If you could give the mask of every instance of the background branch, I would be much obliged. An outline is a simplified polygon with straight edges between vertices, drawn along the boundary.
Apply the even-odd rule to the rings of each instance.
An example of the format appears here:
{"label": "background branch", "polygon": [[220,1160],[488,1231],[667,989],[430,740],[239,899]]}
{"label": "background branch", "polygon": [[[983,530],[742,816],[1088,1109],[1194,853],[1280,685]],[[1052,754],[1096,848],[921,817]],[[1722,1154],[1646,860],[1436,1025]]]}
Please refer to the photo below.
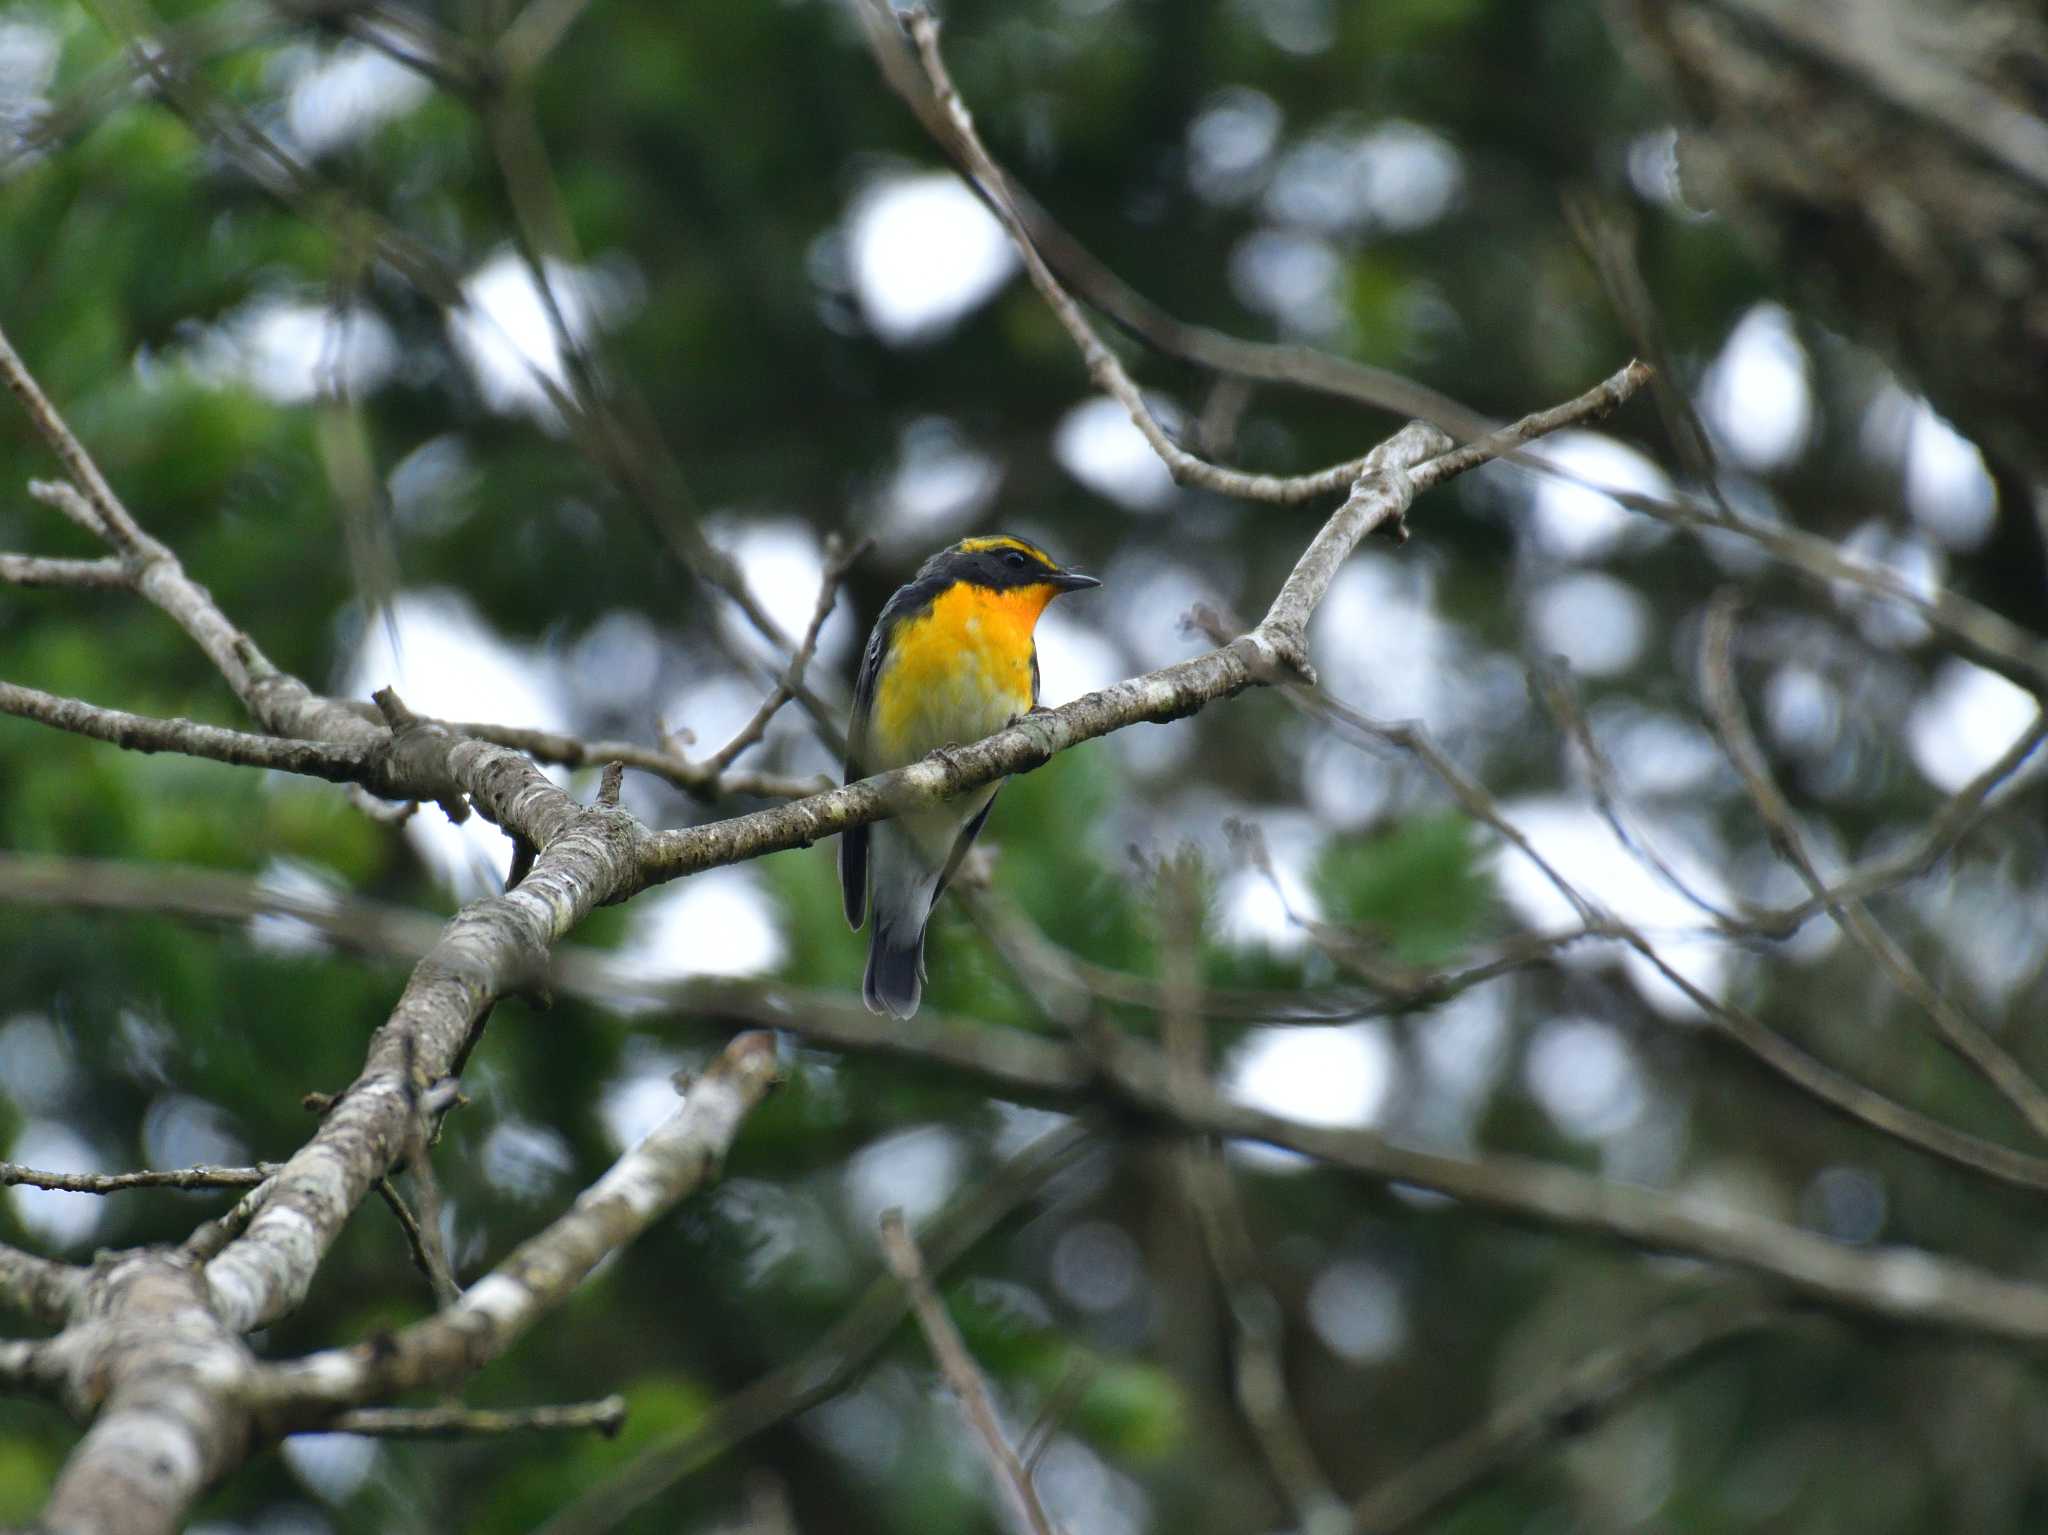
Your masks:
{"label": "background branch", "polygon": [[899,1209],[885,1212],[881,1222],[882,1245],[889,1265],[908,1293],[911,1307],[942,1374],[961,1407],[997,1483],[1006,1492],[1018,1526],[1032,1535],[1056,1535],[1055,1529],[1040,1500],[1031,1477],[1004,1435],[986,1382],[932,1286],[920,1254]]}

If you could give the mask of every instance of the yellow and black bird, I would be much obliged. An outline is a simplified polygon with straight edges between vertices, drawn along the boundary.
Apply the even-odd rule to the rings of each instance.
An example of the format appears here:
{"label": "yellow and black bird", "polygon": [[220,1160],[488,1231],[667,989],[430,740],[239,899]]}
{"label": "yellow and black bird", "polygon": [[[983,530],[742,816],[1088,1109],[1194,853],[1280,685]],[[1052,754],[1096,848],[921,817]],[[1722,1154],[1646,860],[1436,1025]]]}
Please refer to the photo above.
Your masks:
{"label": "yellow and black bird", "polygon": [[[1040,681],[1034,633],[1036,621],[1055,595],[1101,585],[1099,580],[1058,564],[1042,550],[1018,537],[992,536],[966,539],[932,556],[885,606],[867,643],[859,670],[848,737],[846,782],[913,762],[938,748],[979,741],[1037,705]],[[1000,784],[974,790],[929,809],[847,831],[841,836],[840,865],[846,920],[858,930],[871,905],[874,918],[863,995],[869,1009],[908,1019],[918,1008],[924,978],[923,945],[930,912],[987,818]]]}

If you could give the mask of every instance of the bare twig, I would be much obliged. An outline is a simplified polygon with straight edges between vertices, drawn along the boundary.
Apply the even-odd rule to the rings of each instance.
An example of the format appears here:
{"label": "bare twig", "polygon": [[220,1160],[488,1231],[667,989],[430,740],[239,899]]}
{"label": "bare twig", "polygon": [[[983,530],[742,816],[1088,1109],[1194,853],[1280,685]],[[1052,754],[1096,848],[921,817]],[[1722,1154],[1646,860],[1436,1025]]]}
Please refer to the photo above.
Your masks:
{"label": "bare twig", "polygon": [[850,548],[842,547],[835,534],[827,547],[825,565],[814,610],[806,630],[792,658],[776,685],[746,724],[705,763],[716,774],[721,774],[743,751],[760,740],[775,715],[802,687],[804,674],[814,654],[823,627],[832,610],[845,574],[872,544],[870,539],[860,539]]}
{"label": "bare twig", "polygon": [[0,1187],[21,1186],[74,1193],[107,1194],[138,1188],[167,1188],[185,1190],[256,1187],[272,1175],[280,1164],[260,1164],[244,1167],[202,1165],[177,1169],[133,1171],[107,1174],[60,1173],[39,1170],[11,1162],[0,1161]]}
{"label": "bare twig", "polygon": [[107,589],[126,589],[132,586],[132,576],[127,566],[115,558],[79,559],[45,557],[16,554],[0,554],[0,583],[25,587]]}
{"label": "bare twig", "polygon": [[[980,185],[992,166],[1000,179],[992,184],[1021,218],[1033,244],[1084,300],[1157,352],[1217,373],[1230,383],[1257,382],[1321,393],[1429,423],[1462,441],[1483,436],[1498,424],[1443,394],[1402,375],[1303,346],[1254,342],[1179,320],[1123,281],[1042,207],[984,151],[979,168],[964,150],[955,128],[887,6],[864,4],[857,7],[871,51],[886,83],[903,98],[942,150],[970,175],[970,183],[995,207],[995,196]],[[1204,432],[1204,451],[1216,455],[1220,445]]]}
{"label": "bare twig", "polygon": [[1018,1452],[1019,1458],[1027,1473],[1035,1476],[1038,1463],[1054,1442],[1062,1424],[1083,1398],[1098,1372],[1098,1362],[1085,1356],[1073,1362],[1043,1404],[1034,1420],[1021,1439]]}
{"label": "bare twig", "polygon": [[454,1406],[423,1408],[359,1408],[338,1415],[322,1430],[384,1437],[423,1438],[490,1437],[532,1431],[594,1431],[607,1438],[615,1436],[627,1417],[627,1400],[615,1394],[591,1402],[512,1409],[482,1409]]}
{"label": "bare twig", "polygon": [[1926,825],[1915,846],[1892,858],[1871,861],[1822,891],[1784,908],[1747,912],[1745,924],[1769,937],[1787,937],[1832,905],[1864,901],[1932,871],[1976,829],[1993,807],[1990,800],[2034,755],[2048,738],[2048,711],[2043,711],[2006,751],[1948,799]]}
{"label": "bare twig", "polygon": [[884,1252],[891,1269],[906,1288],[913,1311],[947,1383],[958,1398],[999,1487],[1004,1489],[1015,1520],[1031,1535],[1055,1535],[1055,1529],[1040,1500],[1031,1477],[1004,1435],[986,1382],[935,1291],[900,1210],[891,1209],[882,1215],[881,1230]]}
{"label": "bare twig", "polygon": [[455,1280],[436,1226],[423,1224],[388,1176],[378,1179],[375,1190],[394,1216],[405,1236],[414,1265],[427,1280],[437,1304],[445,1308],[460,1299],[461,1290]]}
{"label": "bare twig", "polygon": [[[910,1308],[903,1285],[887,1272],[878,1276],[808,1350],[717,1403],[701,1424],[648,1448],[606,1482],[585,1491],[535,1535],[602,1535],[669,1487],[751,1437],[838,1394],[854,1381],[895,1331]],[[958,1261],[1085,1150],[1091,1135],[1085,1124],[1069,1123],[1047,1132],[955,1200],[932,1225],[922,1244],[930,1269],[938,1272]]]}
{"label": "bare twig", "polygon": [[[1181,447],[1165,430],[1114,352],[1106,346],[1042,257],[1011,194],[1011,182],[982,144],[968,109],[953,84],[938,45],[939,23],[928,11],[915,7],[900,14],[900,23],[909,30],[939,111],[926,120],[964,167],[1007,230],[1034,287],[1081,354],[1091,381],[1118,401],[1177,482],[1240,498],[1279,504],[1294,504],[1346,489],[1367,469],[1363,456],[1311,474],[1288,476],[1249,473],[1211,463]],[[880,0],[861,0],[865,22],[871,29],[888,24],[887,6]]]}
{"label": "bare twig", "polygon": [[1617,774],[1579,704],[1569,672],[1562,663],[1534,665],[1530,673],[1532,690],[1579,749],[1597,808],[1620,845],[1658,880],[1726,931],[1741,926],[1740,920],[1701,894],[1643,837],[1626,824]]}
{"label": "bare twig", "polygon": [[179,1251],[196,1263],[203,1264],[212,1260],[232,1241],[243,1233],[272,1191],[274,1178],[267,1178],[248,1190],[226,1213],[199,1224],[181,1246]]}
{"label": "bare twig", "polygon": [[4,335],[0,335],[0,377],[21,403],[35,429],[63,465],[66,472],[91,509],[94,530],[130,560],[142,560],[163,549],[134,523],[89,455],[40,388]]}
{"label": "bare twig", "polygon": [[1476,1428],[1422,1456],[1362,1495],[1352,1507],[1350,1526],[1356,1535],[1402,1535],[1551,1445],[1587,1430],[1656,1382],[1738,1338],[1783,1318],[1783,1312],[1744,1290],[1733,1290],[1657,1314],[1625,1340],[1585,1358],[1555,1380],[1504,1403]]}
{"label": "bare twig", "polygon": [[1718,735],[1750,798],[1768,828],[1774,848],[1788,861],[1847,936],[1868,954],[1887,978],[1929,1016],[1942,1040],[1992,1085],[2039,1137],[2048,1138],[2048,1094],[1989,1033],[1932,984],[1860,901],[1834,894],[1807,847],[1790,806],[1773,779],[1736,691],[1731,658],[1736,600],[1726,592],[1710,606],[1702,642],[1700,669],[1702,691]]}
{"label": "bare twig", "polygon": [[[1553,867],[1540,858],[1491,795],[1436,746],[1418,726],[1375,722],[1330,696],[1289,687],[1284,694],[1304,710],[1322,713],[1368,738],[1377,738],[1412,752],[1451,792],[1468,814],[1499,831],[1525,853],[1582,917],[1582,929],[1558,936],[1563,943],[1606,937],[1628,945],[1694,1005],[1727,1037],[1777,1074],[1838,1112],[1903,1142],[1999,1180],[2030,1188],[2048,1189],[2048,1161],[1963,1132],[1894,1101],[1808,1055],[1755,1016],[1712,995],[1668,962],[1639,927],[1596,907]],[[1475,981],[1518,967],[1515,959],[1507,957],[1474,973]],[[1343,961],[1357,969],[1355,950]]]}
{"label": "bare twig", "polygon": [[[1182,1188],[1231,1319],[1234,1338],[1234,1392],[1237,1408],[1300,1529],[1312,1535],[1341,1526],[1341,1505],[1314,1452],[1286,1383],[1282,1308],[1260,1278],[1244,1211],[1216,1142],[1200,1137],[1174,1149]],[[1168,1094],[1199,1095],[1209,1089],[1208,1047],[1198,1012],[1199,972],[1206,891],[1197,853],[1189,848],[1159,861],[1154,871],[1158,892],[1163,1008],[1160,1017]]]}
{"label": "bare twig", "polygon": [[573,767],[591,766],[613,761],[660,778],[699,797],[727,795],[780,799],[799,799],[830,787],[830,780],[821,776],[797,777],[710,766],[708,762],[693,761],[676,752],[646,748],[630,742],[611,740],[586,741],[556,732],[475,722],[448,723],[449,731],[521,750],[539,761]]}

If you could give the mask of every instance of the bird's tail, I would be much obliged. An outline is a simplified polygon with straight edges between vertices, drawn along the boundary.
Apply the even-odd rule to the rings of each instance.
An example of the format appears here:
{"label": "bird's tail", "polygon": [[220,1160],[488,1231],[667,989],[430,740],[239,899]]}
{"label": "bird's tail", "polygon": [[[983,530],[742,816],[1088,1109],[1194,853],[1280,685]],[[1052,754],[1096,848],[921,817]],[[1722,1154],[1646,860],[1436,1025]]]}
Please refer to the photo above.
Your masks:
{"label": "bird's tail", "polygon": [[906,1021],[918,1010],[924,978],[924,924],[897,926],[889,924],[878,910],[875,917],[863,987],[864,1001],[870,1010]]}

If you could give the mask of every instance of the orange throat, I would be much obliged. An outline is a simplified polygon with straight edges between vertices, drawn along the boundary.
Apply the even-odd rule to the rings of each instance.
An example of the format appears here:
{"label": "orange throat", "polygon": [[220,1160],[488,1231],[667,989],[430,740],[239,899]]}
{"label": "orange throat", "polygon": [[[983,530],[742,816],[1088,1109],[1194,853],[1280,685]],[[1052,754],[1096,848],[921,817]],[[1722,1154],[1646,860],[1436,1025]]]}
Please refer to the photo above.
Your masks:
{"label": "orange throat", "polygon": [[977,740],[1033,706],[1034,625],[1058,589],[1049,584],[998,590],[961,583],[939,594],[926,611],[899,624],[890,639],[890,658],[879,680],[873,719],[876,761],[892,765],[913,759],[940,745]]}

